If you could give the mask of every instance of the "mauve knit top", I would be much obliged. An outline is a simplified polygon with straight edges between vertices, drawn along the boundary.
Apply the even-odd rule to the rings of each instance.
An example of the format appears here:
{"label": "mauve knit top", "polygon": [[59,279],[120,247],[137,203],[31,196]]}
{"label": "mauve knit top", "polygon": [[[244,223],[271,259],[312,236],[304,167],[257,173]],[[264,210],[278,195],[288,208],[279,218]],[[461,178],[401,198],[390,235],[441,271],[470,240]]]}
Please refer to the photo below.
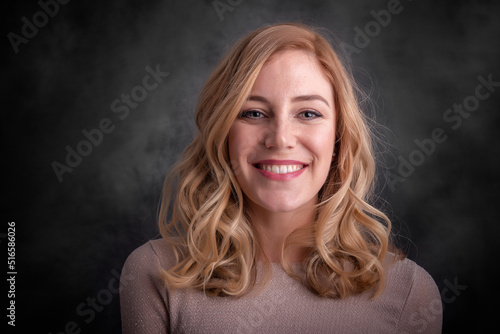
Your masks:
{"label": "mauve knit top", "polygon": [[238,298],[232,297],[211,297],[198,290],[184,289],[169,291],[160,277],[160,270],[171,268],[175,260],[171,248],[163,238],[149,241],[132,252],[126,261],[122,270],[120,286],[121,322],[123,334],[200,333],[354,333],[441,333],[442,319],[442,305],[439,291],[432,277],[423,269],[414,262],[408,259],[383,262],[388,274],[383,293],[371,301],[369,292],[341,299],[321,298],[310,292],[303,284],[287,275],[280,264],[272,263],[272,276],[266,287],[258,293],[251,293]]}

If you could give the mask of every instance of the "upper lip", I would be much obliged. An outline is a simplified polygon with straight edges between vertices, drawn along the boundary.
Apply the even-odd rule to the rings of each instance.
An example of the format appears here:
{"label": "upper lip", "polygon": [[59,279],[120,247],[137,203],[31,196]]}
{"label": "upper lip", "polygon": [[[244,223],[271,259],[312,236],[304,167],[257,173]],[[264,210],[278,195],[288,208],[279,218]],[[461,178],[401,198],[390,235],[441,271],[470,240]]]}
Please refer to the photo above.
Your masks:
{"label": "upper lip", "polygon": [[301,165],[306,166],[309,165],[305,163],[300,161],[292,160],[281,160],[267,159],[265,160],[261,160],[253,163],[253,165]]}

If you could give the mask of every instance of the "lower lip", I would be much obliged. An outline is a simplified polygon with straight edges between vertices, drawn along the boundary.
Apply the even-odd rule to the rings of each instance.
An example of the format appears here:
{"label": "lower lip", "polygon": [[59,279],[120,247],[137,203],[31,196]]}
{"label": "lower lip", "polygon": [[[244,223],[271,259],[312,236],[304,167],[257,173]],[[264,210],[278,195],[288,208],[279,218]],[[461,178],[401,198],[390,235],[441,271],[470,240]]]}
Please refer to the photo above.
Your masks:
{"label": "lower lip", "polygon": [[288,181],[293,179],[301,175],[305,170],[308,166],[304,166],[302,169],[289,173],[283,174],[279,174],[275,173],[255,167],[258,171],[261,174],[267,178],[272,179],[270,180],[284,181]]}

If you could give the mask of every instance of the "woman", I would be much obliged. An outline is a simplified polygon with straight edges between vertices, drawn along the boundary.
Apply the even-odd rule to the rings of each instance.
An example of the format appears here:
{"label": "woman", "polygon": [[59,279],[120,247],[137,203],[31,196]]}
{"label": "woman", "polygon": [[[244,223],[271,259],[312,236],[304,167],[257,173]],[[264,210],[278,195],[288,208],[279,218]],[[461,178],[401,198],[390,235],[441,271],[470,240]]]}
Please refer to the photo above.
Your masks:
{"label": "woman", "polygon": [[196,122],[199,132],[166,181],[159,218],[160,229],[163,238],[151,241],[135,250],[126,261],[122,272],[135,278],[121,287],[122,324],[124,333],[389,333],[440,333],[442,314],[440,297],[436,284],[426,271],[397,252],[390,243],[390,221],[383,213],[368,203],[375,171],[370,129],[358,106],[352,78],[324,37],[309,27],[299,24],[278,24],[257,29],[237,43],[222,60],[203,88],[196,110]]}

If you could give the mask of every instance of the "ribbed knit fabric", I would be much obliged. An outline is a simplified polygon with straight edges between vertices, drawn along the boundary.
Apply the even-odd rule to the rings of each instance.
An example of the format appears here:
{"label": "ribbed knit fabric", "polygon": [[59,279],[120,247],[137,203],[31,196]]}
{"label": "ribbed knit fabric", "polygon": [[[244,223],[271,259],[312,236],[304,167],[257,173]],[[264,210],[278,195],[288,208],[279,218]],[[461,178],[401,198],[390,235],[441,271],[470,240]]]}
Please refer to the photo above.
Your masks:
{"label": "ribbed knit fabric", "polygon": [[330,299],[318,297],[305,288],[301,283],[288,276],[279,264],[272,263],[272,277],[266,288],[257,294],[246,295],[240,298],[207,296],[201,291],[183,289],[172,292],[167,290],[160,276],[160,270],[169,268],[173,265],[174,255],[164,238],[147,242],[130,254],[123,267],[120,291],[122,326],[123,334],[190,333],[363,333],[441,333],[442,315],[442,306],[439,291],[432,277],[423,269],[411,260],[386,261],[387,271],[387,279],[385,288],[381,295],[374,300],[370,300],[370,294],[366,293],[342,299]]}

